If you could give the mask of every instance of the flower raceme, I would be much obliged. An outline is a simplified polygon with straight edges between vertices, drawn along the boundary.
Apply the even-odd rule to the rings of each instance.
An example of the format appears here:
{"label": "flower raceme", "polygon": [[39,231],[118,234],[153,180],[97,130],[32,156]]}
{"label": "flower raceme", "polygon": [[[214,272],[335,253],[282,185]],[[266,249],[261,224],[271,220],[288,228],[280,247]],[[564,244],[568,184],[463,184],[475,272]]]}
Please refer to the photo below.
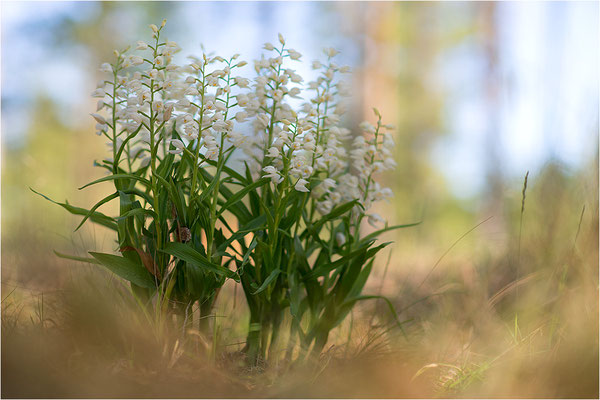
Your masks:
{"label": "flower raceme", "polygon": [[[387,243],[375,246],[377,234],[404,226],[385,227],[361,238],[361,220],[378,227],[384,219],[369,211],[374,203],[391,197],[393,192],[376,181],[377,174],[394,168],[392,126],[383,124],[380,113],[375,109],[376,125],[365,121],[355,133],[342,125],[348,89],[342,78],[351,68],[335,64],[336,49],[324,49],[324,59],[311,63],[319,77],[307,83],[294,69],[303,56],[288,45],[280,33],[277,45],[265,43],[266,53],[253,62],[255,78],[242,77],[243,67],[250,68],[238,53],[228,58],[210,54],[189,57],[189,62],[178,66],[173,57],[181,50],[176,42],[160,38],[166,21],[159,26],[150,24],[152,41],[139,41],[131,48],[115,52],[115,62],[100,65],[102,76],[91,96],[98,99],[94,117],[97,134],[106,137],[111,154],[97,164],[110,174],[84,186],[112,181],[116,190],[87,211],[61,203],[67,210],[84,216],[80,226],[88,219],[116,231],[119,255],[92,252],[90,262],[103,265],[130,282],[135,295],[161,312],[174,312],[187,330],[196,320],[201,334],[208,335],[209,316],[221,286],[229,277],[241,283],[249,308],[250,318],[245,351],[251,364],[262,358],[277,358],[281,325],[290,324],[289,352],[296,334],[300,339],[300,360],[311,347],[311,354],[318,354],[325,344],[330,330],[340,323],[360,297],[375,256]],[[120,216],[112,218],[95,210],[115,198],[120,200]]]}
{"label": "flower raceme", "polygon": [[[390,188],[382,188],[373,179],[376,173],[394,168],[392,138],[386,131],[393,127],[378,122],[377,127],[365,121],[360,126],[362,134],[350,141],[351,132],[339,124],[346,107],[341,95],[347,92],[339,75],[350,71],[349,67],[339,66],[332,61],[338,51],[331,48],[324,49],[327,62],[314,61],[313,68],[321,71],[318,78],[303,87],[303,79],[287,64],[300,61],[301,53],[285,47],[285,40],[279,35],[279,47],[267,42],[264,47],[269,53],[253,63],[257,75],[253,81],[237,75],[237,70],[247,64],[236,55],[227,60],[219,56],[190,57],[193,62],[182,66],[173,64],[173,55],[181,50],[175,41],[156,42],[155,46],[138,40],[133,53],[118,52],[115,64],[103,63],[99,71],[111,76],[99,83],[91,96],[99,98],[100,109],[108,109],[110,115],[91,114],[97,122],[97,133],[114,142],[120,137],[137,132],[127,143],[126,159],[114,161],[126,164],[130,171],[145,164],[152,155],[151,145],[163,142],[165,152],[181,155],[186,151],[199,150],[198,161],[213,160],[238,150],[248,156],[249,166],[254,175],[263,174],[282,190],[312,191],[317,211],[326,213],[341,203],[358,199],[363,210],[368,210],[374,202],[391,197]],[[287,100],[300,97],[303,92],[309,101],[294,110]],[[242,134],[240,125],[248,121],[255,128],[252,134]],[[163,28],[152,25],[153,36],[157,38]]]}

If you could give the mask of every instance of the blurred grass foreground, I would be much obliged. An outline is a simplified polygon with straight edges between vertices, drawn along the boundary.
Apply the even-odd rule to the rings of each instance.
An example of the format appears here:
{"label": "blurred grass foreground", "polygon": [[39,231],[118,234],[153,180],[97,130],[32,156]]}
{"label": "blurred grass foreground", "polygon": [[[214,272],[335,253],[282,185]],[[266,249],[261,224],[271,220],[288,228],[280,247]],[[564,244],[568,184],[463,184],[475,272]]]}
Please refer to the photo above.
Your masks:
{"label": "blurred grass foreground", "polygon": [[[81,2],[30,3],[2,2],[2,398],[133,397],[366,397],[389,398],[474,397],[599,398],[598,307],[598,4],[578,2],[530,3],[375,3]],[[101,174],[91,163],[105,154],[103,139],[97,137],[89,114],[96,106],[88,97],[100,76],[96,67],[109,58],[113,49],[138,39],[149,23],[169,19],[169,36],[198,55],[201,43],[224,54],[240,52],[247,61],[257,58],[263,44],[281,32],[308,62],[317,58],[324,42],[333,45],[353,70],[349,127],[366,118],[374,105],[395,125],[397,171],[384,177],[397,195],[377,211],[393,224],[422,221],[418,226],[385,235],[395,242],[381,254],[364,291],[389,297],[404,330],[397,329],[383,300],[364,301],[333,332],[318,362],[291,369],[284,365],[261,365],[249,368],[239,360],[249,316],[242,292],[232,280],[223,287],[210,322],[211,338],[160,331],[143,315],[123,281],[97,266],[57,259],[53,250],[83,256],[90,250],[114,251],[110,232],[89,225],[73,233],[80,220],[29,192],[30,186],[56,199],[87,207],[108,193],[102,184],[80,192],[76,188]],[[102,212],[113,216],[117,209],[107,206]],[[312,71],[298,71],[308,80]]]}

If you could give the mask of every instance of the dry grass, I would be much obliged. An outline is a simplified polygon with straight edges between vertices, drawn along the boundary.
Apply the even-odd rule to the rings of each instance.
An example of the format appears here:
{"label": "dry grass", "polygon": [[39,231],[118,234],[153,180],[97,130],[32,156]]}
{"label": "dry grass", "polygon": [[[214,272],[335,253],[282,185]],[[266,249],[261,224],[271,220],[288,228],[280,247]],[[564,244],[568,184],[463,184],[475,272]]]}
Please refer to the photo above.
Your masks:
{"label": "dry grass", "polygon": [[[239,350],[247,317],[241,294],[232,302],[233,286],[226,287],[218,306],[217,353],[212,353],[211,340],[190,334],[183,338],[181,332],[159,329],[140,313],[124,284],[95,267],[60,261],[50,255],[51,245],[25,227],[7,237],[4,229],[2,264],[2,397],[195,397],[495,397],[598,398],[598,228],[597,185],[586,175],[571,178],[553,169],[534,180],[530,175],[520,242],[519,237],[521,203],[519,190],[505,202],[507,208],[493,219],[503,219],[506,240],[500,243],[482,226],[469,235],[441,261],[433,274],[429,268],[412,271],[410,255],[401,259],[393,255],[383,284],[374,278],[368,290],[381,291],[391,298],[405,323],[405,335],[393,327],[386,306],[373,302],[362,303],[335,333],[318,363],[304,366],[274,365],[248,369]],[[29,250],[23,245],[25,237],[34,238]],[[446,249],[441,249],[430,258],[436,260]]]}

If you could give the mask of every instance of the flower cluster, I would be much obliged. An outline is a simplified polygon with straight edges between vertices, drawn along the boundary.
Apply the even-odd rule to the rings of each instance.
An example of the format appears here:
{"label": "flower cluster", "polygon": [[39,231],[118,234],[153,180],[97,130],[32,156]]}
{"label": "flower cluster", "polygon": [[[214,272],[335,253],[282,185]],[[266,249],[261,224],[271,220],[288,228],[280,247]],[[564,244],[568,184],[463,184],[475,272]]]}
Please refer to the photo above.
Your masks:
{"label": "flower cluster", "polygon": [[[114,156],[118,154],[128,136],[133,135],[125,145],[128,168],[131,173],[137,159],[141,160],[139,167],[146,167],[154,154],[158,155],[168,153],[181,155],[186,150],[196,151],[196,162],[200,163],[205,159],[214,160],[224,152],[223,146],[228,143],[237,148],[243,148],[246,141],[244,136],[233,130],[235,122],[243,122],[248,114],[243,111],[232,113],[233,88],[247,88],[249,81],[233,74],[247,63],[239,60],[237,54],[227,60],[217,56],[204,55],[201,59],[190,57],[192,62],[182,67],[172,63],[173,55],[181,50],[174,41],[160,42],[160,34],[165,21],[160,27],[150,25],[155,43],[137,42],[134,55],[116,51],[116,64],[102,64],[101,72],[112,75],[110,79],[100,81],[92,96],[99,98],[97,112],[106,108],[111,116],[107,117],[94,113],[97,134],[107,136]],[[106,159],[112,163],[115,157]]]}
{"label": "flower cluster", "polygon": [[[352,132],[340,123],[347,107],[344,98],[350,94],[340,75],[350,73],[350,67],[337,65],[333,60],[338,52],[332,48],[324,49],[326,62],[314,61],[311,66],[319,72],[318,78],[305,85],[303,79],[292,67],[294,62],[300,62],[302,55],[288,46],[280,33],[278,44],[265,43],[264,48],[268,53],[253,62],[257,77],[252,80],[236,75],[236,70],[246,65],[237,54],[228,59],[204,54],[201,58],[190,57],[190,63],[181,67],[173,63],[173,57],[180,49],[176,42],[159,40],[164,21],[160,27],[151,24],[154,43],[138,41],[132,53],[115,51],[116,64],[102,64],[101,71],[111,78],[100,81],[92,96],[99,97],[97,111],[108,110],[109,117],[94,113],[97,134],[107,136],[113,156],[105,160],[120,169],[122,162],[130,172],[147,166],[167,153],[181,155],[188,151],[199,166],[207,160],[217,161],[226,158],[236,149],[242,150],[254,175],[266,176],[282,192],[291,189],[311,193],[316,211],[325,216],[336,206],[355,199],[359,200],[363,210],[368,210],[374,202],[391,196],[391,190],[380,186],[373,178],[377,172],[392,169],[395,165],[392,156],[393,139],[386,131],[392,126],[381,124],[381,117],[375,126],[367,122],[360,124],[362,134],[351,139]],[[308,100],[296,109],[291,104],[291,98]],[[241,133],[246,121],[251,123],[253,132]],[[377,222],[382,218],[372,213],[368,222]],[[125,151],[125,160],[118,158]]]}
{"label": "flower cluster", "polygon": [[[342,78],[351,68],[335,64],[336,50],[326,47],[324,60],[311,63],[317,79],[306,83],[294,68],[303,55],[288,46],[281,34],[277,44],[265,43],[266,54],[254,62],[255,78],[247,79],[241,71],[248,64],[236,54],[228,58],[210,54],[190,58],[181,66],[173,61],[180,49],[176,42],[160,38],[166,21],[159,26],[151,25],[152,39],[115,53],[115,62],[101,65],[102,78],[91,96],[98,98],[97,111],[91,114],[96,121],[96,133],[107,138],[110,154],[98,164],[110,173],[84,186],[111,181],[115,190],[89,209],[58,203],[66,209],[83,217],[80,227],[88,220],[115,231],[120,255],[90,252],[93,258],[65,257],[102,265],[130,282],[137,299],[155,307],[157,318],[165,312],[180,314],[184,333],[193,323],[196,312],[200,333],[207,334],[212,307],[227,278],[241,283],[250,315],[245,352],[253,365],[261,358],[278,356],[278,336],[285,321],[290,323],[290,337],[299,336],[301,349],[299,360],[310,350],[316,357],[325,346],[330,331],[343,320],[356,302],[370,296],[360,296],[377,253],[390,242],[376,245],[377,235],[409,225],[386,226],[362,237],[360,227],[364,218],[374,227],[384,219],[369,210],[375,202],[389,198],[393,192],[377,183],[376,174],[394,168],[392,126],[383,124],[378,110],[376,124],[362,123],[358,132],[343,126],[349,92]],[[96,211],[101,205],[119,199],[119,217],[112,217]]]}

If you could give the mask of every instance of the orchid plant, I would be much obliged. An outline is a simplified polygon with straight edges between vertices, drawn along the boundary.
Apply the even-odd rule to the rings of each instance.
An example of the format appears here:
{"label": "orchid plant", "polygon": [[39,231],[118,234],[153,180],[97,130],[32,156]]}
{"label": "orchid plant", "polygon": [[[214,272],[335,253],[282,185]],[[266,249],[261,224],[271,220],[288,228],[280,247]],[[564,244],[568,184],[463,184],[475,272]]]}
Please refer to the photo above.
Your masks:
{"label": "orchid plant", "polygon": [[[326,344],[329,332],[341,322],[357,301],[374,297],[361,294],[377,253],[389,243],[376,245],[377,237],[384,232],[409,225],[388,227],[380,216],[370,211],[374,203],[392,197],[392,191],[376,182],[378,172],[394,169],[392,127],[383,123],[380,113],[375,109],[376,123],[363,122],[356,134],[341,125],[348,88],[340,77],[351,69],[335,64],[336,49],[324,49],[325,60],[311,64],[320,76],[306,85],[292,67],[302,59],[300,52],[288,47],[281,34],[277,45],[265,43],[266,54],[254,62],[255,79],[241,77],[239,71],[248,64],[236,54],[228,58],[205,54],[182,66],[173,63],[173,57],[180,49],[176,42],[161,39],[165,21],[159,26],[151,25],[152,42],[138,41],[133,50],[115,51],[115,60],[100,67],[105,76],[91,95],[99,100],[94,114],[97,135],[107,138],[110,155],[95,164],[108,174],[80,188],[111,181],[115,190],[88,210],[65,203],[57,203],[83,218],[77,230],[88,220],[116,231],[116,254],[90,252],[91,258],[62,256],[101,265],[130,282],[133,294],[158,318],[175,313],[185,331],[193,328],[196,320],[201,333],[207,335],[211,312],[220,290],[228,278],[241,283],[250,313],[245,351],[250,363],[278,357],[283,325],[289,324],[287,356],[292,357],[297,337],[300,345],[299,360],[307,354],[318,355]],[[119,201],[119,215],[113,218],[96,210],[110,201]],[[362,237],[361,225],[365,220],[379,230]]]}

